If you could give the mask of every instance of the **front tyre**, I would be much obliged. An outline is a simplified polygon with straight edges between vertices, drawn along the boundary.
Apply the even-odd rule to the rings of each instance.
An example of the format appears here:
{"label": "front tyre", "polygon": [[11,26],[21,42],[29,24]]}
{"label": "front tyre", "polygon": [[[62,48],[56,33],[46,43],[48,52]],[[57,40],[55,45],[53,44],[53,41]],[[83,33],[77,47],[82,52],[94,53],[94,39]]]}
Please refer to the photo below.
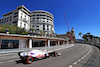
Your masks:
{"label": "front tyre", "polygon": [[27,63],[27,64],[31,64],[33,61],[33,57],[29,57],[26,59]]}
{"label": "front tyre", "polygon": [[58,55],[58,53],[57,52],[53,52],[53,54],[56,58]]}

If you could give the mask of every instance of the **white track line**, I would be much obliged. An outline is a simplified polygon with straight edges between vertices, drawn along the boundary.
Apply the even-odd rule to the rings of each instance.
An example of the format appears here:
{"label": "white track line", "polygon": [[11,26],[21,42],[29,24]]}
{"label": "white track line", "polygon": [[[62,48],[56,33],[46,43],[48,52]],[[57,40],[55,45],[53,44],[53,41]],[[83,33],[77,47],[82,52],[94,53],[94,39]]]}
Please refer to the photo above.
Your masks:
{"label": "white track line", "polygon": [[68,67],[73,67],[71,66],[75,65],[87,56],[91,51],[91,47],[89,46],[90,49],[88,53],[86,54],[80,59],[76,62],[75,62],[71,65]]}
{"label": "white track line", "polygon": [[72,65],[68,66],[71,67],[72,67]]}
{"label": "white track line", "polygon": [[72,63],[75,65],[79,62],[74,62],[76,63]]}

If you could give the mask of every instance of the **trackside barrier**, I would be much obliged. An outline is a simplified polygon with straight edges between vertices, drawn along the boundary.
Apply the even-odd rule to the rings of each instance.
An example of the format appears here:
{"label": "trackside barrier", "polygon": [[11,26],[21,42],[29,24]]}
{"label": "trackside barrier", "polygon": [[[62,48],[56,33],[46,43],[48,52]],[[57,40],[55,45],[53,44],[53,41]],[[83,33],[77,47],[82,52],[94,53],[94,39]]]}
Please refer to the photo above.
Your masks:
{"label": "trackside barrier", "polygon": [[49,50],[54,51],[63,49],[73,47],[75,45],[73,44],[69,44],[67,45],[60,45],[47,47],[37,47],[29,48],[17,49],[10,49],[0,50],[0,56],[8,54],[15,54],[19,52],[22,52],[27,51],[25,52],[38,49],[45,50]]}

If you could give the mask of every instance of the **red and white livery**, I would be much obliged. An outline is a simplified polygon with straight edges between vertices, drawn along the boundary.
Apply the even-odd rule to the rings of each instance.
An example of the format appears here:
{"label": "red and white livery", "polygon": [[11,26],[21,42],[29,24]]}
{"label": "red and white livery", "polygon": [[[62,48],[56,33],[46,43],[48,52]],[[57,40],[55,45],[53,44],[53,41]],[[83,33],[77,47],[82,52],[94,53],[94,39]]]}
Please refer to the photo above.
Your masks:
{"label": "red and white livery", "polygon": [[33,61],[34,60],[46,58],[49,58],[51,56],[58,56],[62,54],[60,53],[58,53],[55,51],[42,50],[31,50],[33,51],[25,52],[19,52],[18,54],[20,57],[20,59],[29,64],[31,64]]}

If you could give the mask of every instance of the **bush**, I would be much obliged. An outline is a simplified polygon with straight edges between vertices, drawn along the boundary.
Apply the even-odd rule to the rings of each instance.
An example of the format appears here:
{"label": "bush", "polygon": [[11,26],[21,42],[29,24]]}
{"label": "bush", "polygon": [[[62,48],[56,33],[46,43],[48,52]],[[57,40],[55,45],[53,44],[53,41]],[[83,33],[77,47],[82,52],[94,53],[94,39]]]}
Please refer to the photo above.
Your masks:
{"label": "bush", "polygon": [[26,34],[27,36],[28,32],[26,32],[26,30],[24,28],[22,29],[18,27],[15,25],[0,25],[0,33],[6,33],[6,31],[4,30],[8,29],[8,32],[11,34],[22,34],[22,35]]}

